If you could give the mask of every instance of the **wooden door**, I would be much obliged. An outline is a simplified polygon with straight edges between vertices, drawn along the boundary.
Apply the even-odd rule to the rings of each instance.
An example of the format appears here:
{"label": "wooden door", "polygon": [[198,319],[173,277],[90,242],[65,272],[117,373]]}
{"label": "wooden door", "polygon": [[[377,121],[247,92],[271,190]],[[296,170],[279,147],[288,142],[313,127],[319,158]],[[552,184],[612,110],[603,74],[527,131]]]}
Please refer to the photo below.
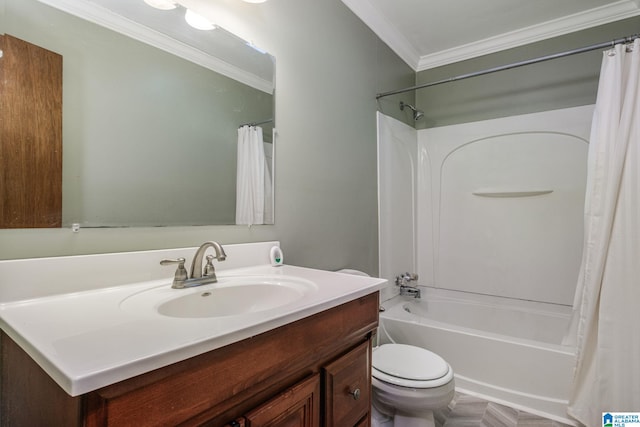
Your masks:
{"label": "wooden door", "polygon": [[324,368],[324,374],[325,388],[324,392],[325,404],[325,421],[326,427],[348,427],[369,425],[370,421],[371,391],[371,352],[370,341],[366,341]]}
{"label": "wooden door", "polygon": [[258,407],[245,416],[246,423],[246,427],[319,427],[320,406],[320,382],[319,375],[317,374],[291,388],[264,404]]}
{"label": "wooden door", "polygon": [[37,228],[60,227],[62,218],[62,56],[9,35],[0,36],[0,48],[3,52],[0,62],[0,228]]}

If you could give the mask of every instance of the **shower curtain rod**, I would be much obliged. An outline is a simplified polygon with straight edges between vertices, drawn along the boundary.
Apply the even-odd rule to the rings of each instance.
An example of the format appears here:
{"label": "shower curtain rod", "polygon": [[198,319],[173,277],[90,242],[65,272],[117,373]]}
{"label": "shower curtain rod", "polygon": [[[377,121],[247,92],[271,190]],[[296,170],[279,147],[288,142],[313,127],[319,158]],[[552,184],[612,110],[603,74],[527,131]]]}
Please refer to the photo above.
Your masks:
{"label": "shower curtain rod", "polygon": [[376,94],[376,100],[388,96],[407,92],[415,90],[466,79],[479,76],[524,66],[591,51],[606,48],[611,48],[618,44],[629,43],[640,37],[640,33],[629,36],[576,49],[513,63],[492,68],[470,73],[460,75],[449,78],[401,89]]}
{"label": "shower curtain rod", "polygon": [[252,122],[246,123],[239,125],[239,129],[240,128],[244,126],[255,126],[259,125],[273,122],[273,119],[268,119],[266,120],[261,121],[257,122]]}

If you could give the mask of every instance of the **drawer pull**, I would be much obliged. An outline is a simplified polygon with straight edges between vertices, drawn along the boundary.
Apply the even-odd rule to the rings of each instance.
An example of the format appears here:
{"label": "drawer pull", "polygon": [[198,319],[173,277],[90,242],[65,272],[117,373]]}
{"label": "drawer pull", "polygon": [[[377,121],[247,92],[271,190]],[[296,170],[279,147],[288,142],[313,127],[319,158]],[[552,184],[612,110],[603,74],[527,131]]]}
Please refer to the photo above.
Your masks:
{"label": "drawer pull", "polygon": [[360,398],[361,392],[359,388],[357,388],[354,390],[349,392],[350,396],[351,394],[354,400],[358,400]]}

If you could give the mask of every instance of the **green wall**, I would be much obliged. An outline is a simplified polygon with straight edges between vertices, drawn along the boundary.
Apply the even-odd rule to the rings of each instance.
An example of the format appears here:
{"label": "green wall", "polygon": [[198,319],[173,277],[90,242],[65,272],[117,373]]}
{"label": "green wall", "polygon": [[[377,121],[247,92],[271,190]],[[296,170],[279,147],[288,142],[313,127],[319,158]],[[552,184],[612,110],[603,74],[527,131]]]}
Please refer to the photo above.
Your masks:
{"label": "green wall", "polygon": [[[396,106],[399,101],[414,102],[426,113],[427,119],[417,123],[419,127],[444,125],[594,103],[601,53],[596,52],[419,91],[414,94],[395,95],[376,102],[375,93],[413,85],[417,76],[352,13],[338,0],[273,0],[259,5],[238,2],[228,6],[247,32],[242,35],[276,56],[276,114],[278,133],[276,144],[276,224],[272,226],[212,226],[114,229],[84,229],[76,234],[68,230],[0,230],[0,259],[137,250],[196,245],[213,238],[223,243],[281,240],[288,263],[330,269],[349,267],[377,274],[377,244],[376,109],[407,121]],[[418,73],[418,83],[599,42],[637,32],[640,27],[639,17],[534,44]]]}
{"label": "green wall", "polygon": [[[536,64],[416,91],[416,102],[419,108],[425,111],[425,119],[416,123],[417,129],[455,124],[590,104],[595,103],[602,54],[600,50]],[[640,26],[640,16],[616,22],[492,54],[424,71],[417,73],[416,84],[421,84],[550,54],[574,49],[638,33]],[[396,95],[388,98],[395,98],[402,95]]]}
{"label": "green wall", "polygon": [[230,12],[247,31],[242,35],[276,56],[276,116],[277,124],[275,194],[276,209],[275,226],[212,226],[114,229],[85,229],[73,234],[70,229],[50,230],[0,230],[0,258],[6,259],[194,246],[211,239],[226,243],[235,243],[275,239],[281,241],[287,263],[329,269],[349,267],[377,274],[377,218],[376,113],[378,106],[374,95],[378,92],[413,84],[416,75],[339,0],[273,0],[259,5],[237,2],[228,5]]}

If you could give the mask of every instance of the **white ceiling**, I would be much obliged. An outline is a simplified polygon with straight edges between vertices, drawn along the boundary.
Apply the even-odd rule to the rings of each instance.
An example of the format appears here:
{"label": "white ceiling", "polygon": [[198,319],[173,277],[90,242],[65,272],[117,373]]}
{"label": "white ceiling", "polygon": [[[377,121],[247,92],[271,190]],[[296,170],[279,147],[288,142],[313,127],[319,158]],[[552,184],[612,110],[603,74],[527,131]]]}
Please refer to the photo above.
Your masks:
{"label": "white ceiling", "polygon": [[[414,70],[419,71],[526,44],[634,16],[640,15],[640,0],[341,0]],[[628,34],[617,34],[613,37],[622,37]]]}

